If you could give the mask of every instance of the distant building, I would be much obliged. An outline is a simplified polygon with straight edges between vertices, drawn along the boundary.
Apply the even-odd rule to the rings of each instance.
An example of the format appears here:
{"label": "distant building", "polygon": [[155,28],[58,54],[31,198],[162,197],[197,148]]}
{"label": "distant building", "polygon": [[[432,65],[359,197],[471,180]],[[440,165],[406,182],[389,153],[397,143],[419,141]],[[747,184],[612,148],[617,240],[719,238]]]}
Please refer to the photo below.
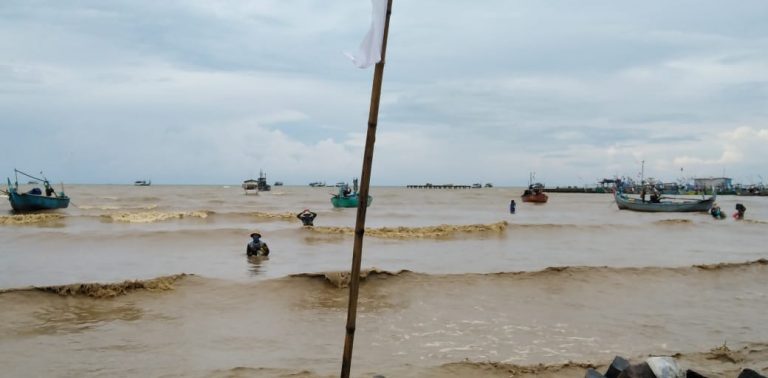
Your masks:
{"label": "distant building", "polygon": [[724,177],[718,178],[695,178],[694,183],[695,189],[700,190],[704,190],[714,188],[719,191],[729,190],[733,190],[732,179]]}

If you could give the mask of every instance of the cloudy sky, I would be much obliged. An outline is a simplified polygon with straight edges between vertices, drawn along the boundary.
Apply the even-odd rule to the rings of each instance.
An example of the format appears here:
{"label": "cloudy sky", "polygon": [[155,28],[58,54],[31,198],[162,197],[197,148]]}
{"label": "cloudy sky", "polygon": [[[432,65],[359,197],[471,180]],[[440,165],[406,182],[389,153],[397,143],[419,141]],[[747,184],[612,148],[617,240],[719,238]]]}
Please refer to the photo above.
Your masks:
{"label": "cloudy sky", "polygon": [[[492,182],[497,185],[525,185],[531,172],[548,185],[586,185],[606,176],[637,176],[644,160],[645,175],[673,182],[682,176],[723,176],[745,183],[768,182],[768,2],[763,0],[721,1],[644,1],[394,0],[372,179],[373,185]],[[0,4],[0,175],[11,176],[14,168],[34,172],[44,171],[52,180],[73,183],[126,183],[145,178],[159,184],[236,184],[265,170],[270,180],[299,185],[318,180],[336,182],[360,175],[373,69],[356,69],[342,53],[355,51],[371,22],[369,0],[272,0],[66,1],[2,0]]]}

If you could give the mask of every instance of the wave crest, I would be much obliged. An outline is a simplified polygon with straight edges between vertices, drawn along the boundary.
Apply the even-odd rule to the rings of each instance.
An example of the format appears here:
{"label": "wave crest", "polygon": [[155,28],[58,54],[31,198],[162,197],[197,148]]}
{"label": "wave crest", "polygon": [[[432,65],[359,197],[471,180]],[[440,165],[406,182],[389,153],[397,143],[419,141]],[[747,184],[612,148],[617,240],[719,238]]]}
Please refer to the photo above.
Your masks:
{"label": "wave crest", "polygon": [[173,284],[177,281],[189,275],[185,273],[167,276],[164,276],[146,280],[128,280],[118,283],[81,283],[53,286],[34,287],[22,289],[16,289],[0,290],[0,294],[7,292],[27,291],[31,290],[57,294],[61,296],[85,296],[93,298],[111,298],[128,294],[132,292],[140,290],[155,291],[162,291],[173,290]]}
{"label": "wave crest", "polygon": [[5,216],[0,216],[0,225],[16,225],[29,224],[42,223],[60,220],[60,219],[64,218],[64,215],[58,214],[52,214],[45,213],[41,214],[21,214]]}
{"label": "wave crest", "polygon": [[211,211],[204,211],[174,212],[160,212],[156,211],[144,212],[121,212],[101,216],[107,218],[113,221],[131,223],[150,223],[164,221],[173,219],[194,218],[200,218],[204,219],[214,213]]}
{"label": "wave crest", "polygon": [[256,212],[254,212],[249,214],[257,218],[268,219],[291,220],[295,219],[297,214],[287,212],[283,213]]}
{"label": "wave crest", "polygon": [[[436,238],[442,238],[451,236],[458,233],[499,233],[507,229],[508,222],[501,221],[496,223],[488,224],[458,225],[449,225],[445,224],[436,226],[416,227],[388,227],[365,229],[365,235],[380,238],[401,239]],[[312,230],[321,233],[354,235],[354,228],[350,227],[313,227]]]}
{"label": "wave crest", "polygon": [[[348,287],[351,279],[351,272],[347,271],[337,271],[333,272],[303,273],[290,275],[289,278],[302,277],[313,279],[321,279],[338,288],[344,288]],[[375,268],[365,269],[360,271],[360,279],[364,280],[369,277],[380,276],[397,276],[403,273],[411,273],[407,270],[401,270],[396,272],[392,272]]]}
{"label": "wave crest", "polygon": [[78,205],[77,207],[82,210],[128,210],[132,209],[145,210],[151,210],[156,208],[159,206],[156,204],[151,204],[151,205],[127,207],[123,206],[111,205]]}
{"label": "wave crest", "polygon": [[741,263],[727,263],[707,264],[703,264],[693,265],[693,267],[703,270],[721,270],[752,265],[768,265],[768,259],[762,258],[757,260]]}
{"label": "wave crest", "polygon": [[660,220],[653,222],[653,223],[657,225],[686,225],[693,224],[693,221],[689,219],[662,219],[664,220]]}
{"label": "wave crest", "polygon": [[[645,274],[654,275],[658,272],[676,272],[717,271],[734,270],[754,266],[763,266],[768,265],[768,259],[759,259],[754,261],[696,265],[681,267],[615,267],[601,266],[553,266],[534,271],[508,271],[489,273],[473,273],[435,274],[415,272],[409,270],[389,271],[376,268],[362,269],[360,273],[361,280],[376,277],[391,277],[397,279],[419,277],[426,279],[457,281],[465,279],[473,280],[477,277],[490,277],[502,279],[538,279],[551,280],[560,277],[568,278],[575,275],[584,276],[593,276],[597,274],[624,274],[628,272],[635,274]],[[286,279],[305,278],[326,282],[338,288],[347,288],[350,282],[352,274],[348,271],[331,271],[329,272],[303,273],[289,275]]]}

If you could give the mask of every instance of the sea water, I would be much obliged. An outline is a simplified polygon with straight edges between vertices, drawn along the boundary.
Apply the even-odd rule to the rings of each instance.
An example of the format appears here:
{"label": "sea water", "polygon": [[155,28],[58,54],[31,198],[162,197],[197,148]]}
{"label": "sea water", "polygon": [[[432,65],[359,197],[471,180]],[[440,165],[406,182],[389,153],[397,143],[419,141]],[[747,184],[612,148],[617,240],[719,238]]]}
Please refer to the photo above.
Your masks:
{"label": "sea water", "polygon": [[[353,363],[354,376],[479,376],[495,368],[541,364],[546,367],[610,361],[616,353],[630,357],[654,354],[703,355],[724,344],[746,348],[759,356],[768,337],[764,314],[768,312],[768,251],[764,234],[768,228],[768,197],[720,196],[717,203],[727,211],[739,202],[747,206],[746,221],[717,220],[705,213],[639,213],[617,209],[610,194],[551,194],[548,204],[521,203],[522,188],[441,190],[372,187],[373,205],[368,208],[362,265],[365,276],[361,284]],[[0,363],[9,376],[285,376],[298,373],[314,376],[337,376],[344,340],[355,209],[333,209],[330,203],[333,188],[275,187],[273,191],[247,195],[237,186],[149,186],[83,185],[66,188],[72,202],[68,210],[13,216],[7,202],[0,204]],[[267,258],[248,258],[244,252],[251,232],[260,232],[272,251]],[[318,214],[313,228],[304,228],[295,216],[306,207]],[[516,214],[509,214],[509,200],[518,202]]]}

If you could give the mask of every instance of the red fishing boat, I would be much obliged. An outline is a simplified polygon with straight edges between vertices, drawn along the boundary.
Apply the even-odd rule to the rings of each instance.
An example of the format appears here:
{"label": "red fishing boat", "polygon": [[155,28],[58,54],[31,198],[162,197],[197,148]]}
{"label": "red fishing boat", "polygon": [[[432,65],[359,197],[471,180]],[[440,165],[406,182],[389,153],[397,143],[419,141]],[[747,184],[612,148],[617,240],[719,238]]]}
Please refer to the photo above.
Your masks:
{"label": "red fishing boat", "polygon": [[523,202],[540,203],[547,203],[548,197],[544,192],[544,185],[540,183],[533,183],[534,176],[531,172],[528,189],[525,190],[521,197]]}

